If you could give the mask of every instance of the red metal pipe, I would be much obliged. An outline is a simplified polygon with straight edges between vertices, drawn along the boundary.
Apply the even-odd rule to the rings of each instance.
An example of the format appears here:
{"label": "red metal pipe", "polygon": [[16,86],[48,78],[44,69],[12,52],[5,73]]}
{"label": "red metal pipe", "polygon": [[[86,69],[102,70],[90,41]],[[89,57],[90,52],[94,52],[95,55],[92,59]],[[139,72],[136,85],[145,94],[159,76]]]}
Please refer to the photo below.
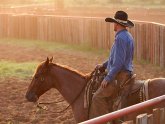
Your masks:
{"label": "red metal pipe", "polygon": [[130,113],[140,111],[148,107],[150,107],[162,102],[165,101],[165,95],[164,95],[157,97],[141,103],[125,108],[117,111],[115,111],[111,113],[106,114],[92,119],[90,120],[85,121],[78,124],[100,124],[105,123],[109,121],[111,121],[120,117],[130,114]]}

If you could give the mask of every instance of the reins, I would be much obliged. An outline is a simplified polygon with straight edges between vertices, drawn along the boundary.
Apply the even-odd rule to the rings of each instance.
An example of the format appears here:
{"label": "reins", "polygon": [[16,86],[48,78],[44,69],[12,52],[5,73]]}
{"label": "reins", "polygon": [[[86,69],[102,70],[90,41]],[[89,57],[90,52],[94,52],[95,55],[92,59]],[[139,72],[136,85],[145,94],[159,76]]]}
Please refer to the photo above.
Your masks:
{"label": "reins", "polygon": [[[37,103],[37,108],[45,110],[48,110],[48,109],[40,105],[43,104],[52,104],[59,103],[64,101],[66,100],[61,100],[61,101],[47,102],[41,102]],[[50,110],[49,111],[52,113],[62,113],[68,109],[71,105],[70,103],[66,108],[60,111],[55,112]]]}
{"label": "reins", "polygon": [[[81,94],[85,88],[87,84],[86,82],[85,85],[84,85],[79,93],[71,103],[64,109],[60,111],[55,112],[50,110],[49,111],[52,113],[62,113],[66,111],[67,109],[68,111],[68,109],[78,98]],[[60,101],[46,102],[41,102],[37,103],[37,108],[45,110],[48,110],[48,109],[40,105],[43,104],[52,104],[59,103],[64,101],[66,100],[60,100]],[[90,79],[93,74],[95,71],[95,70],[89,75],[91,76],[87,79]]]}

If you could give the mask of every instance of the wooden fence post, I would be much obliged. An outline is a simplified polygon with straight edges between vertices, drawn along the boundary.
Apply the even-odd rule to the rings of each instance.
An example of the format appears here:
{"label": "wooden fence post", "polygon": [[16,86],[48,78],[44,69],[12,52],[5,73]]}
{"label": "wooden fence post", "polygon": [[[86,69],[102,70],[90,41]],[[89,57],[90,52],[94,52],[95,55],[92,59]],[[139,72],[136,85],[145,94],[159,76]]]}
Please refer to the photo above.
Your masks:
{"label": "wooden fence post", "polygon": [[161,108],[160,111],[160,124],[164,124],[165,122],[165,108]]}
{"label": "wooden fence post", "polygon": [[147,114],[140,114],[142,115],[138,115],[136,118],[136,124],[147,124]]}
{"label": "wooden fence post", "polygon": [[157,107],[156,109],[153,109],[153,116],[154,124],[160,124],[160,111]]}
{"label": "wooden fence post", "polygon": [[127,122],[123,122],[122,124],[134,124],[133,121],[125,121]]}
{"label": "wooden fence post", "polygon": [[148,115],[148,117],[147,124],[154,124],[153,121],[153,114],[152,114]]}

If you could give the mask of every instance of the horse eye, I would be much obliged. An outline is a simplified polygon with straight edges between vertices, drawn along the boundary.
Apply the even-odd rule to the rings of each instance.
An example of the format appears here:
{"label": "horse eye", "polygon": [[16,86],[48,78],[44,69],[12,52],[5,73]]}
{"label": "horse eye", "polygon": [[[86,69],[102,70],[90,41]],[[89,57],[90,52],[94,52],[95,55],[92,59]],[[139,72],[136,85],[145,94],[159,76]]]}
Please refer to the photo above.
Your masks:
{"label": "horse eye", "polygon": [[43,82],[44,81],[44,77],[41,77],[41,81]]}

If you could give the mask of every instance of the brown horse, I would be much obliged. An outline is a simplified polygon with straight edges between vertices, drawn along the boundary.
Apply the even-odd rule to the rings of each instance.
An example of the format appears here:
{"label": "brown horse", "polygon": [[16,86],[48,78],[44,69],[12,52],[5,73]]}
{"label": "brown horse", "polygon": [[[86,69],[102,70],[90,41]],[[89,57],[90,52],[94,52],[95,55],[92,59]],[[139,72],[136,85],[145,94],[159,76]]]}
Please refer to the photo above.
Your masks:
{"label": "brown horse", "polygon": [[[52,59],[47,58],[47,60],[41,63],[37,68],[31,83],[28,88],[26,95],[27,100],[31,102],[36,102],[42,94],[43,94],[47,91],[52,88],[56,88],[62,95],[65,99],[71,105],[76,122],[80,122],[84,121],[88,119],[88,113],[87,109],[84,109],[84,96],[85,90],[84,90],[87,83],[87,75],[82,74],[77,71],[74,70],[64,66],[52,63]],[[149,83],[149,99],[165,94],[165,78],[159,78],[155,79],[151,79]],[[136,93],[129,96],[128,101],[130,106],[139,102],[139,94]],[[162,104],[161,106],[165,106],[165,105]]]}

